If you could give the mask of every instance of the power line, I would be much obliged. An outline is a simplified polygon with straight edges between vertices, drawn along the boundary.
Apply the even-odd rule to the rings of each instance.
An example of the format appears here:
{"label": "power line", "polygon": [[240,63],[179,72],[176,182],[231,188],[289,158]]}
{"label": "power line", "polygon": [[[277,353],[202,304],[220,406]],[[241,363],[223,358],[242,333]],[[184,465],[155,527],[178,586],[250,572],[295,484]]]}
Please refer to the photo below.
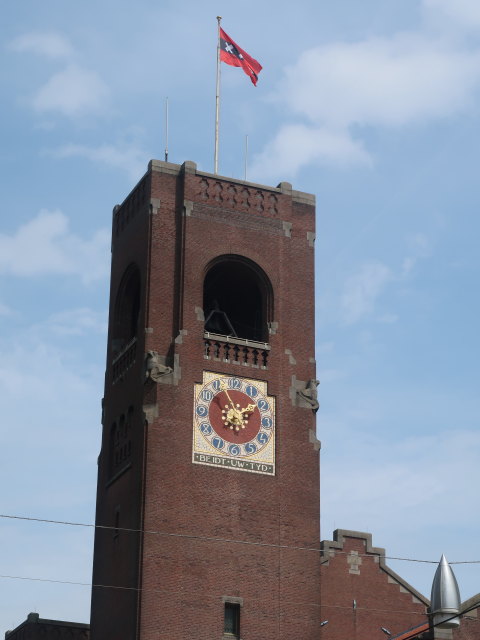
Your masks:
{"label": "power line", "polygon": [[[81,586],[92,588],[111,589],[125,591],[131,591],[139,593],[158,593],[170,595],[180,595],[184,596],[188,595],[185,590],[175,590],[135,587],[131,587],[90,583],[70,580],[61,580],[37,577],[0,574],[0,579],[7,579],[66,585]],[[426,614],[417,611],[409,610],[381,609],[362,607],[358,607],[356,611],[371,612],[377,612],[401,614],[424,615]],[[296,606],[305,606],[321,608],[321,607],[332,608],[347,609],[351,610],[351,607],[336,605],[327,605],[316,603],[298,601],[298,602],[286,599],[285,604]],[[255,597],[255,602],[271,602],[271,598],[261,598]],[[202,592],[202,596],[217,598],[217,594]],[[199,597],[197,592],[195,598]]]}
{"label": "power line", "polygon": [[4,514],[0,514],[0,518],[12,519],[25,521],[81,527],[99,529],[109,530],[117,532],[140,533],[193,540],[199,540],[211,542],[227,543],[236,544],[284,549],[300,550],[324,553],[322,549],[302,546],[284,545],[279,544],[249,541],[215,537],[202,536],[191,534],[176,533],[153,530],[146,530],[129,528],[106,525],[99,525],[88,523],[82,523],[66,521],[61,521],[46,519]]}
{"label": "power line", "polygon": [[[316,552],[322,554],[329,554],[330,551],[316,547],[289,545],[241,540],[225,538],[213,537],[182,533],[175,533],[156,530],[140,529],[129,528],[111,525],[102,525],[90,523],[86,523],[39,518],[15,515],[11,514],[0,514],[0,518],[7,519],[50,524],[96,529],[110,530],[115,532],[138,533],[161,536],[213,542],[235,544],[283,549],[289,549],[297,551],[307,551]],[[438,560],[431,560],[401,557],[369,553],[357,553],[358,557],[371,557],[378,555],[386,560],[390,560],[410,562],[430,564],[438,564]],[[474,564],[480,564],[480,560],[472,560],[468,561],[449,561],[449,565]],[[334,555],[348,555],[350,552],[333,549]],[[326,561],[329,561],[329,556]]]}
{"label": "power line", "polygon": [[[0,579],[7,579],[66,585],[82,586],[92,588],[111,589],[123,591],[130,591],[140,593],[158,593],[170,595],[180,595],[184,597],[188,594],[183,590],[179,590],[173,591],[165,589],[158,589],[112,585],[97,584],[68,580],[59,580],[26,576],[0,574]],[[410,610],[384,609],[364,607],[357,607],[356,612],[395,614],[408,614],[421,616],[425,616],[428,614]],[[282,603],[291,606],[304,606],[322,608],[329,608],[346,609],[351,610],[351,606],[333,605],[305,602],[297,602],[287,599]],[[463,616],[480,606],[480,599],[458,613],[451,616],[448,620]],[[417,632],[412,629],[412,635],[403,638],[403,640],[412,640],[425,630]],[[271,599],[255,597],[255,602],[271,602]],[[203,592],[203,596],[214,598],[218,598],[217,594]],[[448,621],[444,621],[430,626],[437,626]],[[194,597],[198,600],[198,592]]]}

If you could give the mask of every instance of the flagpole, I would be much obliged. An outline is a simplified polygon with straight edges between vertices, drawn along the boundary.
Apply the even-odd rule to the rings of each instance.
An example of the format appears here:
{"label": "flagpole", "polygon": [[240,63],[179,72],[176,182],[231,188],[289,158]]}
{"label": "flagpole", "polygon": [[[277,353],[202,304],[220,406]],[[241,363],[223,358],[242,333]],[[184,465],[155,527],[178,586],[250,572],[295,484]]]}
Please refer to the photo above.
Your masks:
{"label": "flagpole", "polygon": [[166,97],[165,104],[165,162],[168,162],[168,97]]}
{"label": "flagpole", "polygon": [[244,180],[247,181],[247,172],[248,152],[248,135],[249,134],[245,135],[245,144],[244,171]]}
{"label": "flagpole", "polygon": [[219,136],[219,122],[220,100],[220,28],[221,16],[217,16],[218,30],[217,57],[216,86],[216,101],[215,124],[215,136],[214,159],[214,173],[217,174],[218,172],[218,158]]}

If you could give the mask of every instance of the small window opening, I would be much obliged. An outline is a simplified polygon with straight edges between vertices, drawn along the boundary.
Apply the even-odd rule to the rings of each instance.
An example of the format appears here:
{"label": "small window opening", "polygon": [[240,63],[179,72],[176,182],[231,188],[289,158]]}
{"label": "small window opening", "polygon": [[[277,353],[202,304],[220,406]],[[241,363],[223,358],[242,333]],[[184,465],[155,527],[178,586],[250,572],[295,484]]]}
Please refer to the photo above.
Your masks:
{"label": "small window opening", "polygon": [[240,604],[236,603],[226,602],[225,604],[224,623],[224,633],[236,638],[240,638]]}
{"label": "small window opening", "polygon": [[205,316],[205,331],[222,335],[248,339],[253,341],[268,342],[268,314],[271,297],[266,275],[261,275],[258,267],[237,256],[230,256],[213,265],[207,273],[204,283],[203,307]]}

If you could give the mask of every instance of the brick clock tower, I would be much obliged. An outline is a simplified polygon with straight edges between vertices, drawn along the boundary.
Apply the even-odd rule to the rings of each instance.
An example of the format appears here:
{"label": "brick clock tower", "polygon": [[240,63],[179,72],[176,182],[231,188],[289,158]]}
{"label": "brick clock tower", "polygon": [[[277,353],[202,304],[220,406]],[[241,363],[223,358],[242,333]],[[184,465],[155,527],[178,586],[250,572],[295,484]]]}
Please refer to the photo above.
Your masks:
{"label": "brick clock tower", "polygon": [[318,639],[320,616],[319,506],[319,444],[315,436],[316,387],[314,353],[314,198],[283,183],[273,188],[199,172],[192,161],[179,165],[152,160],[145,176],[113,214],[110,308],[101,451],[99,460],[91,628],[92,640],[223,640]]}

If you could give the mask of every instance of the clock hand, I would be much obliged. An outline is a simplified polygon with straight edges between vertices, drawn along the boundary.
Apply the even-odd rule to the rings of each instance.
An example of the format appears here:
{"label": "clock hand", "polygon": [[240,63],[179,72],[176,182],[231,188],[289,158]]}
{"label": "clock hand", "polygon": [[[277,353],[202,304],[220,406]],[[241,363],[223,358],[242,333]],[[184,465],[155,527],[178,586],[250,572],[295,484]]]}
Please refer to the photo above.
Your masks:
{"label": "clock hand", "polygon": [[233,402],[230,397],[226,383],[222,381],[220,385],[220,388],[225,392],[230,403],[232,407],[236,412],[237,410]]}
{"label": "clock hand", "polygon": [[246,428],[248,421],[248,415],[253,412],[256,407],[254,404],[250,404],[246,407],[241,409],[233,407],[234,408],[222,410],[225,422],[224,423],[226,427],[230,423],[230,429],[235,429],[235,431]]}
{"label": "clock hand", "polygon": [[256,407],[256,405],[254,404],[249,404],[248,406],[239,410],[241,414],[246,413],[252,413]]}
{"label": "clock hand", "polygon": [[234,404],[228,392],[227,384],[223,381],[220,384],[221,391],[224,391],[231,405],[231,409],[223,411],[226,421],[225,424],[230,423],[231,427],[229,428],[239,431],[240,427],[245,428],[245,424],[249,421],[244,419],[244,413],[250,413],[254,410],[256,405],[249,404],[246,408],[242,409]]}

